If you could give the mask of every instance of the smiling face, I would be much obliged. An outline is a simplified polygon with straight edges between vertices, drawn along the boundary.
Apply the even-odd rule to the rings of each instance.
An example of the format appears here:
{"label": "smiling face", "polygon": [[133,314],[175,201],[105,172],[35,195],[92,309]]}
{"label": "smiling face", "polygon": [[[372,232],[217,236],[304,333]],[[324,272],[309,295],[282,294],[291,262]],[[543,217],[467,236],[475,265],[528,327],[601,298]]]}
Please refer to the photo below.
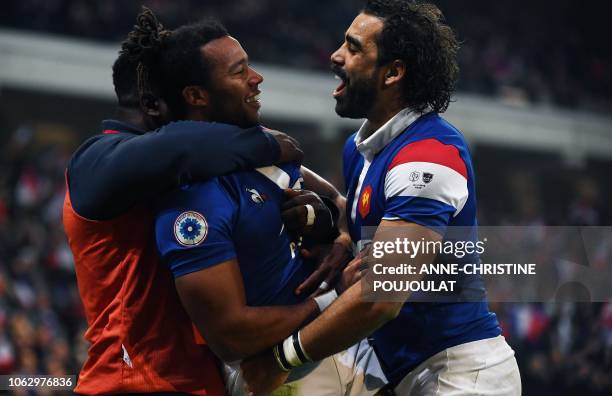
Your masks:
{"label": "smiling face", "polygon": [[224,122],[244,127],[249,127],[259,123],[259,112],[260,106],[258,85],[263,81],[263,77],[250,67],[248,61],[248,56],[237,40],[228,35],[210,42],[203,46],[201,51],[210,66],[210,76],[208,112],[210,121]]}
{"label": "smiling face", "polygon": [[341,80],[340,85],[334,90],[333,95],[336,101],[335,110],[339,116],[353,118],[366,118],[376,102],[382,75],[381,68],[377,65],[378,51],[376,40],[383,27],[383,21],[378,17],[361,13],[356,17],[346,32],[344,43],[331,55],[332,69]]}

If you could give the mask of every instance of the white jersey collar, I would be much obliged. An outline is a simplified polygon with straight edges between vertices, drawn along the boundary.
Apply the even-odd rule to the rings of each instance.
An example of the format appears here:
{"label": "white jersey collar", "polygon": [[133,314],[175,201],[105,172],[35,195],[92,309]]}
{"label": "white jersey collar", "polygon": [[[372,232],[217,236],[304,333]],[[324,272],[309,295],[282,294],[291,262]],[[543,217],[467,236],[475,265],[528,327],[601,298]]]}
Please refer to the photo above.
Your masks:
{"label": "white jersey collar", "polygon": [[414,112],[409,108],[404,108],[368,137],[363,139],[364,135],[368,131],[370,124],[368,120],[364,121],[357,133],[355,137],[356,146],[359,152],[369,161],[380,151],[396,137],[421,116],[425,113]]}

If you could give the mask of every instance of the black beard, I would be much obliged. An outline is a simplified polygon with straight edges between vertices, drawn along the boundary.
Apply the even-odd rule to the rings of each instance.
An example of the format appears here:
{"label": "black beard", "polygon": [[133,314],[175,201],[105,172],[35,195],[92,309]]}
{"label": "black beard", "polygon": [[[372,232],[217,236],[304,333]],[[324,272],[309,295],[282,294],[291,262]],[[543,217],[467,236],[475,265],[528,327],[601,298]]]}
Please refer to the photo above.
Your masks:
{"label": "black beard", "polygon": [[370,78],[358,79],[350,79],[350,85],[345,86],[345,95],[336,98],[335,112],[341,117],[348,118],[367,118],[367,115],[373,107],[377,97],[376,86],[376,80],[372,75]]}

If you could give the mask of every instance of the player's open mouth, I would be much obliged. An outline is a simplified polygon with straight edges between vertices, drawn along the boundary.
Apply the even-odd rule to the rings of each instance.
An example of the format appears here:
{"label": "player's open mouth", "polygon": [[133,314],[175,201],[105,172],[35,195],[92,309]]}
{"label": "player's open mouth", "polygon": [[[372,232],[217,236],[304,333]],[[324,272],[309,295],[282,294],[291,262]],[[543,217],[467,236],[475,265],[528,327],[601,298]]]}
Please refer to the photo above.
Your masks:
{"label": "player's open mouth", "polygon": [[341,82],[339,86],[333,91],[333,97],[337,97],[342,95],[348,83],[348,78],[345,77],[338,74],[336,74],[335,78],[341,80]]}
{"label": "player's open mouth", "polygon": [[245,102],[249,104],[253,104],[257,106],[258,108],[260,105],[260,93],[256,93],[258,94],[245,98]]}

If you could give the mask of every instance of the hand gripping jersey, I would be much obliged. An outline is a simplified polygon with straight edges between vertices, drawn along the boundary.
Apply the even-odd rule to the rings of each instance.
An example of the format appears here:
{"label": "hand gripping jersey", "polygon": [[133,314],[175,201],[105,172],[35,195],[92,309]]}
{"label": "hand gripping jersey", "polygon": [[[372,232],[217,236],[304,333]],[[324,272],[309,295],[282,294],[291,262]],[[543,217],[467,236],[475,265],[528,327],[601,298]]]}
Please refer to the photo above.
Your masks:
{"label": "hand gripping jersey", "polygon": [[[365,226],[378,226],[381,220],[402,220],[426,226],[449,238],[448,233],[458,227],[469,230],[458,239],[475,239],[477,226],[474,175],[467,145],[460,132],[433,112],[421,116],[404,109],[366,139],[361,138],[368,127],[367,121],[358,132],[350,137],[345,144],[343,169],[347,192],[347,213],[351,237],[359,248],[372,236],[363,234]],[[479,295],[475,302],[461,302],[460,295],[455,302],[406,302],[397,317],[373,333],[371,343],[376,351],[387,377],[392,385],[396,385],[408,372],[429,357],[447,348],[464,343],[497,336],[501,331],[495,315],[488,310],[483,282],[477,275],[458,278],[458,289],[470,289],[472,295],[470,301],[474,301],[474,294]],[[464,258],[463,263],[479,258],[472,256]]]}
{"label": "hand gripping jersey", "polygon": [[154,240],[154,214],[150,205],[150,197],[157,196],[182,180],[222,174],[264,162],[271,163],[279,152],[260,131],[242,130],[228,125],[192,122],[176,122],[149,133],[116,121],[104,121],[103,126],[105,132],[86,141],[73,156],[66,172],[67,188],[63,212],[64,227],[74,257],[78,285],[88,324],[85,336],[90,345],[75,391],[80,394],[140,393],[147,392],[180,392],[199,395],[218,396],[226,394],[218,366],[219,362],[207,346],[198,345],[195,340],[191,321],[181,304],[175,289],[172,273],[160,263]]}
{"label": "hand gripping jersey", "polygon": [[273,166],[216,178],[206,182],[187,185],[168,194],[159,202],[156,224],[157,245],[163,259],[169,266],[176,277],[204,269],[234,258],[238,260],[244,283],[247,304],[252,306],[294,304],[300,301],[293,291],[312,271],[312,266],[304,263],[298,252],[298,248],[285,229],[280,214],[279,208],[284,199],[283,189],[301,187],[301,177],[298,165],[286,164],[281,167]]}

